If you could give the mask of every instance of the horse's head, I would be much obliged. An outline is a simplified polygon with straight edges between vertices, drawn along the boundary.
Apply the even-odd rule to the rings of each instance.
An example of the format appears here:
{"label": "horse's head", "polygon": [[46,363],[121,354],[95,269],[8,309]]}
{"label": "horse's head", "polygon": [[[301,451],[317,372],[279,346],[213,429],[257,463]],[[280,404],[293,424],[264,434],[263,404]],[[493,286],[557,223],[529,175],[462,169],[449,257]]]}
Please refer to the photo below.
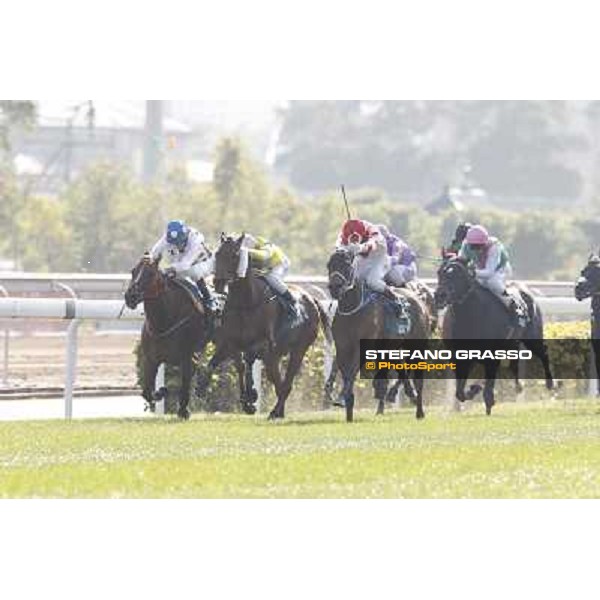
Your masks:
{"label": "horse's head", "polygon": [[219,293],[223,293],[226,284],[238,277],[238,271],[240,263],[242,245],[244,238],[244,234],[238,237],[236,237],[222,233],[220,244],[215,253],[215,271],[214,280],[215,290]]}
{"label": "horse's head", "polygon": [[165,288],[165,284],[163,276],[158,267],[158,261],[152,261],[149,253],[145,253],[141,260],[131,271],[131,280],[127,289],[124,295],[125,302],[128,308],[135,309],[140,302],[158,297]]}
{"label": "horse's head", "polygon": [[450,304],[457,302],[461,302],[468,294],[473,285],[473,274],[465,262],[455,257],[446,259],[437,272],[438,282],[434,297],[436,307],[440,309]]}
{"label": "horse's head", "polygon": [[328,287],[332,298],[338,300],[347,291],[354,286],[355,278],[354,254],[349,248],[339,247],[335,251],[331,256],[327,264],[328,272]]}
{"label": "horse's head", "polygon": [[587,265],[582,270],[575,286],[575,298],[580,301],[593,295],[600,293],[600,256],[593,254],[589,257]]}

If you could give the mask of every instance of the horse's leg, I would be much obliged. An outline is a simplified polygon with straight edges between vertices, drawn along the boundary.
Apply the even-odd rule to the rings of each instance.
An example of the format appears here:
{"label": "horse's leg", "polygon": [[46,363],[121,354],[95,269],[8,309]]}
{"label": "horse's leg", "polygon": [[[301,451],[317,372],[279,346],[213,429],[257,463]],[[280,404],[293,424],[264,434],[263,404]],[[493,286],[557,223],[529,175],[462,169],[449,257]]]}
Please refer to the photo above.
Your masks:
{"label": "horse's leg", "polygon": [[247,398],[249,403],[253,405],[257,402],[258,398],[258,393],[256,389],[254,384],[253,373],[253,367],[257,357],[253,354],[248,354],[248,353],[244,355],[245,369],[245,382]]}
{"label": "horse's leg", "polygon": [[334,357],[332,363],[330,372],[324,387],[325,399],[328,404],[332,404],[334,399],[333,396],[334,388],[338,370],[337,357]]}
{"label": "horse's leg", "polygon": [[284,418],[285,414],[285,403],[291,392],[294,379],[300,369],[302,362],[310,344],[298,349],[293,350],[290,354],[284,378],[283,378],[277,403],[272,413],[274,418]]}
{"label": "horse's leg", "polygon": [[416,406],[416,418],[420,420],[425,417],[423,406],[423,401],[422,396],[424,384],[424,377],[422,371],[416,371],[414,374],[414,386],[416,394],[415,402]]}
{"label": "horse's leg", "polygon": [[348,360],[342,359],[338,362],[343,379],[343,388],[340,394],[340,397],[346,410],[346,422],[353,422],[354,396],[354,383],[360,367],[360,363],[358,357],[353,349],[347,358]]}
{"label": "horse's leg", "polygon": [[155,412],[157,398],[156,398],[155,393],[156,377],[159,365],[158,361],[152,361],[144,357],[143,363],[144,375],[144,379],[142,395],[146,402],[146,408],[152,412]]}
{"label": "horse's leg", "polygon": [[465,387],[467,383],[469,373],[473,364],[472,361],[458,361],[456,371],[456,397],[460,402],[464,402],[466,400],[472,400],[475,396],[481,392],[482,388],[481,384],[472,384],[466,392]]}
{"label": "horse's leg", "polygon": [[216,348],[215,353],[205,369],[198,370],[196,378],[196,394],[202,396],[205,394],[209,384],[211,376],[219,365],[228,358],[232,356],[235,357],[238,353],[232,350],[228,344],[223,344]]}
{"label": "horse's leg", "polygon": [[486,414],[491,416],[492,408],[495,403],[494,394],[494,390],[497,372],[499,364],[497,361],[489,361],[489,360],[484,363],[485,376],[486,380],[483,395],[486,408]]}
{"label": "horse's leg", "polygon": [[515,383],[516,393],[520,395],[523,391],[523,385],[520,380],[519,371],[519,359],[514,359],[509,362],[509,368],[513,375]]}
{"label": "horse's leg", "polygon": [[273,384],[277,398],[277,402],[275,406],[269,414],[269,420],[273,420],[279,418],[284,418],[282,413],[280,417],[278,410],[280,406],[280,399],[282,391],[282,381],[279,363],[280,363],[280,356],[274,353],[269,353],[268,357],[265,357],[264,364],[266,375],[269,381]]}
{"label": "horse's leg", "polygon": [[594,360],[596,371],[597,385],[598,383],[597,393],[600,397],[600,339],[592,339],[592,351],[594,354]]}
{"label": "horse's leg", "polygon": [[547,347],[543,339],[539,338],[535,339],[524,339],[523,342],[526,348],[530,350],[533,354],[539,358],[543,366],[544,372],[545,373],[546,387],[549,391],[555,388],[553,377],[551,370]]}
{"label": "horse's leg", "polygon": [[192,358],[191,354],[186,354],[180,363],[181,382],[178,414],[179,419],[188,420],[190,417],[189,405],[192,370]]}
{"label": "horse's leg", "polygon": [[388,385],[387,372],[380,370],[375,376],[372,383],[374,390],[375,398],[378,402],[377,406],[376,415],[383,415],[385,407],[385,400],[386,398]]}

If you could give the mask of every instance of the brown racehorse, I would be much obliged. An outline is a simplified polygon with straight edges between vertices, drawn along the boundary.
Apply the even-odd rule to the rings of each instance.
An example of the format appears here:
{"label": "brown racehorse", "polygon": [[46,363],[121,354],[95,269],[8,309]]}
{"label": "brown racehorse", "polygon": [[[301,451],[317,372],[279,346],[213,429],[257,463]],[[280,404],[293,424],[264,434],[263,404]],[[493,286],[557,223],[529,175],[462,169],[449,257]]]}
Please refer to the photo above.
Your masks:
{"label": "brown racehorse", "polygon": [[141,345],[144,372],[143,395],[151,411],[155,410],[155,403],[166,395],[166,388],[154,393],[155,380],[159,365],[163,363],[180,367],[181,385],[178,416],[183,419],[188,419],[190,415],[189,409],[190,389],[192,370],[192,357],[194,353],[203,349],[209,341],[206,315],[194,303],[188,292],[170,280],[159,270],[157,262],[153,262],[147,253],[134,268],[131,274],[131,281],[125,293],[125,304],[133,310],[140,302],[144,303],[145,320],[142,332]]}
{"label": "brown racehorse", "polygon": [[[220,293],[228,286],[228,294],[223,313],[221,326],[215,336],[215,354],[208,367],[214,369],[217,365],[241,352],[244,356],[247,370],[257,358],[263,361],[268,380],[275,386],[277,401],[269,416],[270,420],[284,418],[286,401],[291,391],[293,382],[308,349],[314,343],[321,323],[328,336],[327,318],[317,301],[304,291],[295,292],[303,320],[291,329],[286,323],[286,310],[277,299],[277,295],[266,282],[253,268],[252,262],[247,276],[241,279],[237,275],[241,247],[244,236],[237,238],[222,235],[220,245],[215,254],[215,290]],[[281,359],[290,355],[284,376],[280,371]],[[206,375],[197,382],[200,389],[206,387]]]}
{"label": "brown racehorse", "polygon": [[[354,396],[354,383],[360,369],[360,339],[399,339],[426,340],[430,335],[431,318],[425,306],[419,297],[411,291],[404,289],[395,290],[398,295],[406,299],[411,325],[410,330],[406,336],[391,336],[385,332],[385,306],[377,300],[362,307],[363,285],[355,281],[354,254],[348,249],[338,248],[330,258],[328,264],[329,289],[332,297],[338,301],[338,308],[333,320],[332,331],[336,349],[336,361],[343,378],[343,388],[340,395],[340,400],[346,408],[346,421],[353,422]],[[416,414],[417,419],[424,418],[422,399],[423,381],[422,371],[414,371]],[[378,415],[383,412],[388,383],[387,378],[376,377],[374,381],[375,396],[378,401]]]}

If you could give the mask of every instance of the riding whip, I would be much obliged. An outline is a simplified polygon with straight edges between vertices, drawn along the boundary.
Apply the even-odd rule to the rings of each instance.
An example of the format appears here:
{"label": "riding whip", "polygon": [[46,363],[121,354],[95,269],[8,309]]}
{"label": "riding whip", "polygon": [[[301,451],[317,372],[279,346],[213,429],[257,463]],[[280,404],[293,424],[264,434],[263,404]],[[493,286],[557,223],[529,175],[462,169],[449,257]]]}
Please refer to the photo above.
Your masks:
{"label": "riding whip", "polygon": [[347,215],[348,220],[351,220],[351,215],[345,191],[345,188],[343,184],[341,186],[341,190],[346,209]]}

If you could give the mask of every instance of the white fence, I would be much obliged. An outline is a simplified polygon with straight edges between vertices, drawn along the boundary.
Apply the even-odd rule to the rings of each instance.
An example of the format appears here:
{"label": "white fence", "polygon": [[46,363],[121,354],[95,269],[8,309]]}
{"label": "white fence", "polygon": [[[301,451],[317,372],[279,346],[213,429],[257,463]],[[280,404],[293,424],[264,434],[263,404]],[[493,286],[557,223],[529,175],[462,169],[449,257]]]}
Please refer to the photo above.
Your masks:
{"label": "white fence", "polygon": [[[0,278],[0,299],[0,318],[13,319],[60,319],[69,321],[66,344],[66,365],[64,395],[65,417],[72,418],[73,389],[76,375],[77,359],[77,339],[78,325],[82,320],[103,321],[139,320],[144,318],[141,308],[133,311],[125,307],[122,300],[94,299],[80,299],[75,296],[79,293],[123,293],[129,279],[127,275],[72,275],[66,274],[43,275],[21,274],[2,274]],[[569,282],[524,282],[534,291],[545,315],[550,317],[565,316],[588,318],[590,313],[590,301],[579,302],[572,296],[573,284]],[[288,282],[305,287],[324,299],[328,297],[324,290],[326,277],[297,276],[288,278]],[[12,292],[25,293],[38,293],[46,289],[61,289],[69,294],[70,298],[18,298],[7,296]],[[8,366],[8,326],[5,331],[4,366],[4,378],[6,382]],[[590,390],[595,389],[595,381],[590,381]],[[260,380],[260,368],[254,374]],[[160,371],[159,378],[164,378],[164,370]]]}

